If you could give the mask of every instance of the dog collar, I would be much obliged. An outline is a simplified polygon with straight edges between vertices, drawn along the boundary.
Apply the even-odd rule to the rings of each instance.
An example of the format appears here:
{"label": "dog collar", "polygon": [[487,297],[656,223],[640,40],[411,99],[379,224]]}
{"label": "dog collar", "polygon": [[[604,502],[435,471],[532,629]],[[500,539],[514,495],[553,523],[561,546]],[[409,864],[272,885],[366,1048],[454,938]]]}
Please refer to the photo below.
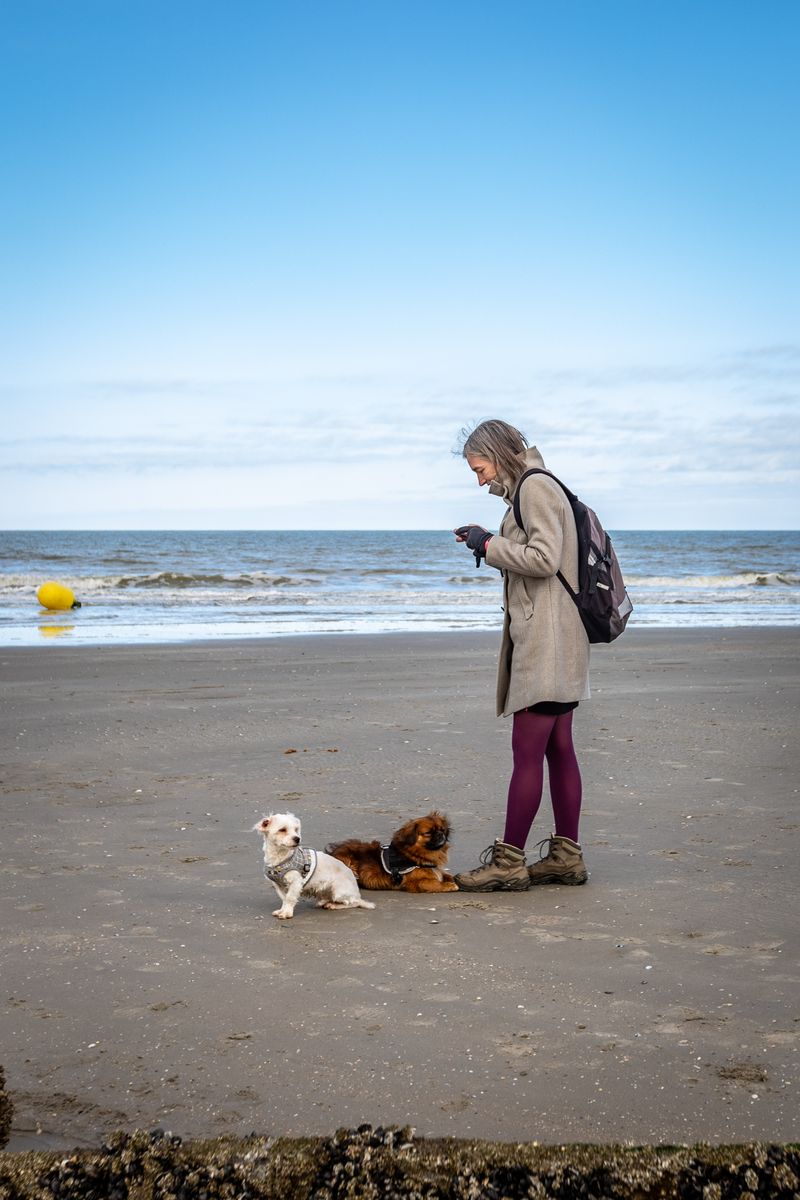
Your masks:
{"label": "dog collar", "polygon": [[431,864],[418,864],[405,857],[390,844],[381,848],[381,863],[384,869],[392,878],[395,883],[399,883],[402,877],[414,870],[429,868]]}
{"label": "dog collar", "polygon": [[297,846],[288,858],[278,864],[270,866],[265,866],[264,873],[267,879],[275,883],[283,884],[286,874],[292,871],[300,872],[304,884],[309,881],[317,866],[317,852],[312,849],[307,849]]}

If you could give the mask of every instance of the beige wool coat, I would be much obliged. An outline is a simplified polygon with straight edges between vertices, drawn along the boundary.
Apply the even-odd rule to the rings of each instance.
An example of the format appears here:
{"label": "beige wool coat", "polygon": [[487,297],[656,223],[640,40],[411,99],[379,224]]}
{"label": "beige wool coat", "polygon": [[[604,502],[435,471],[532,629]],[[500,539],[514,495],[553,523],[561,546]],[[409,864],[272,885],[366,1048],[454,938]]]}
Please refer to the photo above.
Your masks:
{"label": "beige wool coat", "polygon": [[[560,486],[548,476],[531,476],[523,484],[519,502],[525,530],[518,528],[513,511],[514,482],[500,474],[490,486],[491,493],[501,496],[509,506],[497,533],[488,543],[485,562],[503,573],[504,621],[497,677],[497,715],[508,715],[543,701],[578,701],[589,698],[589,643],[578,610],[555,573],[560,570],[575,591],[578,583],[578,542],[573,512]],[[519,455],[521,472],[532,467],[545,467],[541,455],[534,446]]]}

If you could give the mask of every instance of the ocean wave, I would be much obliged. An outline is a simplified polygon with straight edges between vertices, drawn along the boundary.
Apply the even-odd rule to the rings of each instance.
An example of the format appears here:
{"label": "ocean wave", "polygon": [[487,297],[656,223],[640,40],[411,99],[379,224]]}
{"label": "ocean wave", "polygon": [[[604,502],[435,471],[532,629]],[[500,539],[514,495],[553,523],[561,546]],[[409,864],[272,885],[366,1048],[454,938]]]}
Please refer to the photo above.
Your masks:
{"label": "ocean wave", "polygon": [[108,580],[106,586],[117,589],[136,588],[159,589],[191,589],[218,586],[228,588],[251,588],[255,586],[276,587],[296,584],[303,581],[284,575],[268,576],[255,573],[230,575],[216,572],[187,574],[167,571],[145,575],[120,576],[114,580]]}
{"label": "ocean wave", "polygon": [[[94,595],[133,590],[144,590],[168,593],[175,591],[217,589],[234,592],[240,589],[298,587],[319,587],[320,581],[309,576],[272,575],[255,573],[248,574],[157,572],[143,575],[64,575],[61,580],[77,594]],[[36,575],[22,574],[0,575],[0,594],[35,592],[48,577],[40,573]]]}
{"label": "ocean wave", "polygon": [[[424,578],[376,578],[354,571],[318,576],[289,574],[201,572],[156,572],[144,575],[93,575],[60,577],[83,604],[162,605],[171,608],[194,605],[263,607],[295,605],[344,608],[370,605],[385,610],[393,606],[412,607],[482,606],[493,611],[503,602],[499,577],[489,573],[461,574]],[[800,576],[777,572],[679,578],[664,576],[637,576],[626,580],[634,605],[648,604],[733,605],[741,603],[765,608],[775,604],[800,603]],[[36,593],[47,575],[0,575],[0,604],[36,603]]]}
{"label": "ocean wave", "polygon": [[98,561],[99,567],[114,566],[124,566],[129,568],[139,566],[149,566],[151,561],[124,555],[107,555]]}
{"label": "ocean wave", "polygon": [[742,572],[737,574],[682,576],[626,576],[626,585],[630,591],[638,587],[651,589],[656,588],[679,590],[683,588],[708,590],[778,586],[787,587],[800,587],[800,575],[787,572]]}
{"label": "ocean wave", "polygon": [[487,573],[480,576],[471,574],[450,576],[447,579],[447,584],[473,586],[484,588],[488,585],[498,587],[498,577],[494,574]]}

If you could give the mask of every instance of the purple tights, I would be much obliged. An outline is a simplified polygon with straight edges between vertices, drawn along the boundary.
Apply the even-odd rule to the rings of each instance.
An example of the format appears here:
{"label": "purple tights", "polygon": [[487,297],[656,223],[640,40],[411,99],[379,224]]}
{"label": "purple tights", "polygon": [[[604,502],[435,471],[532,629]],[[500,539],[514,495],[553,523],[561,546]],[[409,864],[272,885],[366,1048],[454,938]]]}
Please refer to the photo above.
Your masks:
{"label": "purple tights", "polygon": [[547,758],[550,790],[555,822],[555,833],[577,842],[582,793],[581,777],[572,739],[572,710],[557,717],[523,710],[514,713],[512,734],[513,770],[509,786],[504,842],[523,849],[542,799],[544,758]]}

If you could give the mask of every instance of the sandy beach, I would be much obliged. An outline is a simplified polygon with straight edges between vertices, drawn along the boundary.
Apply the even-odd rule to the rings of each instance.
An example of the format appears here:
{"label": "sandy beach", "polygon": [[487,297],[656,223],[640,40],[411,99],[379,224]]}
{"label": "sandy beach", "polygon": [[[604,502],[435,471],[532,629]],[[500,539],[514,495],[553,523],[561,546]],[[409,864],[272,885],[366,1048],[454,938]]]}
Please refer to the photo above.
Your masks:
{"label": "sandy beach", "polygon": [[[301,638],[147,647],[43,647],[1,651],[3,797],[1,1059],[17,1112],[9,1150],[94,1143],[110,1129],[162,1126],[185,1136],[328,1133],[340,1125],[410,1123],[420,1134],[554,1142],[797,1141],[798,983],[798,631],[770,629],[634,631],[593,653],[593,698],[575,716],[586,793],[582,837],[591,877],[585,888],[544,887],[520,894],[419,896],[373,892],[375,911],[321,912],[302,901],[291,923],[273,920],[274,894],[261,875],[259,838],[248,830],[263,811],[291,809],[302,817],[307,845],[353,835],[388,839],[395,825],[436,805],[448,812],[454,828],[452,867],[468,867],[502,829],[511,723],[493,719],[496,634],[432,634]],[[529,845],[552,832],[546,799]]]}

